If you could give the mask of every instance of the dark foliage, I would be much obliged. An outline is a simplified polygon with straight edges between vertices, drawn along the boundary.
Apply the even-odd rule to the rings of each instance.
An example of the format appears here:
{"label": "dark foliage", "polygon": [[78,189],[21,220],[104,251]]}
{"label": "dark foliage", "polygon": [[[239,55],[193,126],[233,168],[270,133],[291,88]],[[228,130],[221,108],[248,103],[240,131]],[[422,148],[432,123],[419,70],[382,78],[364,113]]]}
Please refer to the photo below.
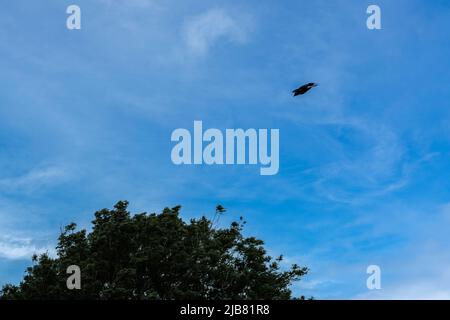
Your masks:
{"label": "dark foliage", "polygon": [[[0,294],[0,299],[288,299],[292,298],[289,286],[307,273],[307,269],[294,265],[289,270],[280,271],[281,256],[275,260],[267,255],[262,241],[253,237],[244,237],[241,232],[245,223],[242,219],[223,229],[215,226],[218,216],[225,212],[225,207],[217,206],[213,221],[203,217],[186,223],[179,217],[180,207],[167,208],[160,214],[138,214],[133,216],[127,211],[128,201],[119,201],[112,210],[104,209],[96,212],[91,233],[84,230],[77,231],[77,226],[73,223],[65,227],[58,239],[57,257],[53,258],[46,254],[33,257],[33,265],[27,269],[23,280],[18,286],[10,285],[4,286]],[[68,290],[66,284],[67,277],[66,270],[69,265],[78,265],[81,269],[82,286],[80,290]]]}

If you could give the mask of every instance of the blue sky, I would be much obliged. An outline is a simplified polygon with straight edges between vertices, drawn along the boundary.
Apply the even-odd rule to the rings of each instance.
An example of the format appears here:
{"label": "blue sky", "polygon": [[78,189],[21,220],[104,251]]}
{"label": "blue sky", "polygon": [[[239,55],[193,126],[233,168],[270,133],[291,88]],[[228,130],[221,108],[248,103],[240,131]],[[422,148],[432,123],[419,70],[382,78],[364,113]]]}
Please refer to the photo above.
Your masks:
{"label": "blue sky", "polygon": [[[87,228],[95,210],[111,206],[119,199],[129,199],[132,212],[159,211],[165,206],[183,205],[183,218],[211,215],[217,202],[228,208],[223,224],[242,215],[248,220],[246,232],[264,239],[271,254],[284,253],[287,262],[310,266],[311,274],[293,287],[295,293],[323,298],[366,299],[388,298],[450,298],[449,250],[450,236],[450,61],[450,2],[442,0],[352,1],[222,1],[122,0],[31,1],[18,0],[1,3],[0,25],[0,284],[20,281],[32,253],[53,249],[60,227],[72,221]],[[174,166],[170,160],[171,132],[178,127],[192,130],[194,120],[202,120],[205,128],[280,128],[280,172],[274,176],[260,176],[256,166]],[[382,11],[382,30],[372,32],[366,28],[366,9],[369,4],[378,4]],[[382,272],[382,290],[370,291],[366,288],[366,266],[378,264]],[[82,8],[82,30],[66,30],[67,6],[74,3]],[[321,85],[303,97],[292,99],[290,91],[300,84],[314,80]]]}

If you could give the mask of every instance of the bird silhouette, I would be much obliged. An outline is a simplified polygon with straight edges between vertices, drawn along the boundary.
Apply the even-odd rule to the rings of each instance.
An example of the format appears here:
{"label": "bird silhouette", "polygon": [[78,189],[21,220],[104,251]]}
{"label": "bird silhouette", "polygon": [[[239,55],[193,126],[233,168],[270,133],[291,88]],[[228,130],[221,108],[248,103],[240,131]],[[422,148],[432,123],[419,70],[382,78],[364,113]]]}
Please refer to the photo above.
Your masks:
{"label": "bird silhouette", "polygon": [[303,95],[304,94],[314,87],[318,86],[318,84],[311,82],[313,83],[310,83],[303,85],[296,89],[292,91],[294,95],[294,97],[299,95]]}

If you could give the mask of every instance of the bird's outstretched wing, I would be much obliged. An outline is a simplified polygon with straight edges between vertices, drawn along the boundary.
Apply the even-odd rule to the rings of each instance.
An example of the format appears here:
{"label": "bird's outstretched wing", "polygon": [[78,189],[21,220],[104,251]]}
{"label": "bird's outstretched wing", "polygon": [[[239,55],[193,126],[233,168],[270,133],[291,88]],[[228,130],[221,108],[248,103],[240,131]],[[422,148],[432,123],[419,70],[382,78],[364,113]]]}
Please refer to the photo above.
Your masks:
{"label": "bird's outstretched wing", "polygon": [[294,94],[294,97],[299,95],[303,95],[304,94],[314,87],[318,86],[318,84],[313,82],[303,85],[296,89],[291,92]]}

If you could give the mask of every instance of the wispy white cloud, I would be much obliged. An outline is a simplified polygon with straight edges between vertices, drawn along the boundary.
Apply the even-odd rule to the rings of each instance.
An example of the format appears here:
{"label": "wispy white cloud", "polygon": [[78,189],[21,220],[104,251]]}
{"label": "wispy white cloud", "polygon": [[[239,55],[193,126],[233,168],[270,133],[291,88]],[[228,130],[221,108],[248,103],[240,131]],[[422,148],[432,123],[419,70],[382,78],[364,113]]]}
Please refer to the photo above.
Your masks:
{"label": "wispy white cloud", "polygon": [[184,41],[189,51],[197,55],[205,55],[218,39],[225,39],[234,43],[244,43],[247,39],[247,35],[248,31],[246,26],[241,19],[231,15],[225,10],[215,8],[188,19],[184,26]]}
{"label": "wispy white cloud", "polygon": [[0,189],[8,190],[9,191],[16,190],[27,191],[31,191],[47,186],[53,185],[61,182],[68,177],[67,169],[59,166],[47,166],[49,167],[35,168],[28,172],[19,176],[11,177],[0,179]]}
{"label": "wispy white cloud", "polygon": [[450,255],[448,251],[448,228],[450,221],[450,209],[449,203],[420,210],[402,210],[397,208],[398,214],[391,214],[390,221],[372,220],[372,224],[378,225],[374,231],[385,232],[389,229],[409,240],[405,243],[396,246],[392,251],[387,251],[383,256],[371,257],[376,259],[382,268],[381,278],[382,290],[366,290],[355,295],[353,299],[450,299],[450,273],[447,267],[450,263]]}
{"label": "wispy white cloud", "polygon": [[28,238],[24,238],[8,236],[0,236],[0,258],[3,258],[11,260],[17,260],[30,259],[33,254],[41,254],[46,252],[53,256],[55,253],[55,249],[48,246],[42,246],[40,247],[33,243],[32,239]]}
{"label": "wispy white cloud", "polygon": [[450,300],[450,293],[448,290],[448,283],[444,286],[432,283],[428,280],[419,283],[406,284],[396,288],[392,288],[372,291],[368,291],[367,293],[361,294],[353,298],[356,300]]}
{"label": "wispy white cloud", "polygon": [[121,6],[125,5],[130,6],[145,8],[154,7],[158,5],[159,1],[155,0],[99,0],[100,2],[105,4],[109,6],[115,5],[116,6],[120,5]]}

